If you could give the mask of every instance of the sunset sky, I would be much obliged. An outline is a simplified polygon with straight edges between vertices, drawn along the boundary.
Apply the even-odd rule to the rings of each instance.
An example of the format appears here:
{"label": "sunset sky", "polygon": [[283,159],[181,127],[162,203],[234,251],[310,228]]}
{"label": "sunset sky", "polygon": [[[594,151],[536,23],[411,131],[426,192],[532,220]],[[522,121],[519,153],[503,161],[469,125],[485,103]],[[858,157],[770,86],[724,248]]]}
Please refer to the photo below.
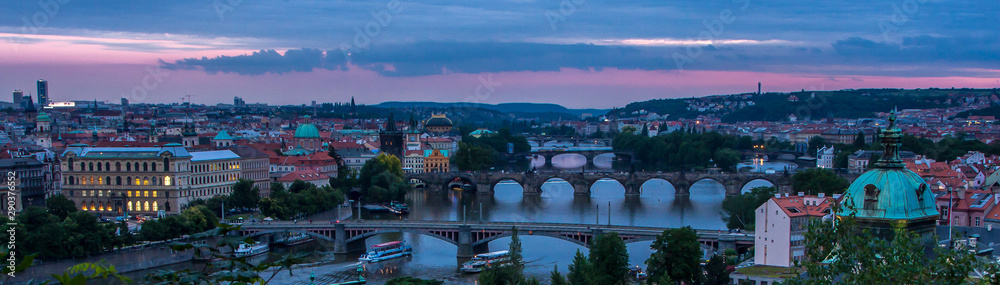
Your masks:
{"label": "sunset sky", "polygon": [[293,104],[345,101],[373,104],[385,101],[420,101],[496,103],[515,102],[557,103],[571,108],[611,108],[642,100],[753,92],[761,81],[764,91],[828,90],[854,88],[1000,87],[1000,6],[993,1],[880,0],[814,1],[766,1],[744,0],[704,1],[467,0],[405,1],[198,0],[156,1],[44,0],[40,1],[4,1],[0,11],[0,100],[9,101],[12,89],[35,93],[35,80],[47,79],[53,101],[94,100],[117,102],[123,96],[135,103],[179,102],[187,93],[198,104],[232,103],[233,96],[243,97],[248,103]]}

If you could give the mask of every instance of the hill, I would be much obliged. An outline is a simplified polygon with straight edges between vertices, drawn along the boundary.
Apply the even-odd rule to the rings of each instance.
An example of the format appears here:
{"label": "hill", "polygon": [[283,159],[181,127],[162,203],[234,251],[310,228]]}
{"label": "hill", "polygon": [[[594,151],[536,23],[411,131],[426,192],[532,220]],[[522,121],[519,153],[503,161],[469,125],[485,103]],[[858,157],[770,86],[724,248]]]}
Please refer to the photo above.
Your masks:
{"label": "hill", "polygon": [[805,91],[782,93],[719,95],[693,98],[661,99],[630,103],[625,107],[612,112],[621,118],[651,112],[666,116],[670,121],[683,118],[692,119],[700,115],[708,115],[721,118],[723,122],[756,121],[778,121],[787,120],[791,114],[801,119],[816,119],[831,116],[839,118],[855,118],[872,117],[876,113],[896,108],[903,109],[917,108],[921,109],[954,106],[965,104],[981,103],[985,100],[992,100],[997,93],[997,89],[939,89],[934,88],[913,90],[897,89],[868,89],[825,91]]}
{"label": "hill", "polygon": [[402,108],[415,107],[438,108],[472,107],[477,108],[492,110],[505,113],[516,113],[523,114],[534,113],[543,114],[547,113],[564,114],[570,114],[578,117],[586,113],[597,115],[601,115],[606,113],[610,110],[604,109],[569,109],[560,105],[547,103],[511,103],[493,104],[471,103],[464,103],[456,102],[452,103],[432,102],[412,102],[390,101],[381,103],[375,106],[390,108]]}

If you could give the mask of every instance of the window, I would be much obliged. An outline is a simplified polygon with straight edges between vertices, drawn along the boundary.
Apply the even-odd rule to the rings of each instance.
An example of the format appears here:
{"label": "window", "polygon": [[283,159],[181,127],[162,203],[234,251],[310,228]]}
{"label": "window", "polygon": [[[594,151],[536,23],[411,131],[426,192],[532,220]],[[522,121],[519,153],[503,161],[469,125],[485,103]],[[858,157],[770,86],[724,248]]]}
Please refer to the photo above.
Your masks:
{"label": "window", "polygon": [[107,171],[111,171],[110,164],[109,162],[105,162],[105,167],[103,168]]}
{"label": "window", "polygon": [[110,176],[106,176],[104,179],[104,184],[107,185],[111,185],[111,180]]}
{"label": "window", "polygon": [[128,197],[132,197],[132,193],[133,193],[130,189],[128,192],[127,190],[127,195]]}
{"label": "window", "polygon": [[144,209],[145,211],[149,211],[150,210],[150,206],[148,201],[145,201],[144,204]]}
{"label": "window", "polygon": [[95,185],[94,181],[95,181],[93,176],[92,176],[90,177],[89,178],[89,183],[93,185],[94,183]]}
{"label": "window", "polygon": [[169,176],[165,176],[164,178],[164,182],[163,185],[166,186],[170,186],[171,184],[171,178]]}
{"label": "window", "polygon": [[880,191],[874,184],[869,184],[864,187],[865,191],[864,208],[866,210],[874,210],[878,202],[878,198]]}
{"label": "window", "polygon": [[146,178],[143,180],[143,184],[141,185],[146,186],[150,185],[150,182],[148,178]]}
{"label": "window", "polygon": [[143,171],[149,171],[149,167],[147,162],[144,162],[143,165]]}
{"label": "window", "polygon": [[133,184],[137,186],[142,185],[140,179],[141,178],[136,177],[135,180],[135,184]]}
{"label": "window", "polygon": [[102,171],[102,166],[99,162],[97,165],[97,171]]}
{"label": "window", "polygon": [[121,162],[116,162],[116,171],[121,171]]}
{"label": "window", "polygon": [[143,191],[144,197],[149,197],[149,191]]}
{"label": "window", "polygon": [[119,177],[116,177],[116,185],[122,185],[122,179],[119,175]]}
{"label": "window", "polygon": [[74,165],[73,158],[71,157],[69,158],[68,159],[68,169],[69,171],[73,171],[74,169]]}
{"label": "window", "polygon": [[91,162],[87,165],[89,165],[89,171],[94,171],[94,166],[93,162]]}
{"label": "window", "polygon": [[128,201],[127,206],[127,207],[129,211],[133,211],[133,203],[132,201]]}
{"label": "window", "polygon": [[153,211],[158,211],[158,202],[154,201],[153,206]]}
{"label": "window", "polygon": [[978,217],[975,217],[975,227],[979,227],[980,225],[980,219],[982,218]]}
{"label": "window", "polygon": [[132,167],[131,164],[127,163],[125,164],[126,166],[126,171],[132,171]]}
{"label": "window", "polygon": [[157,192],[159,191],[152,191],[152,197],[157,197]]}

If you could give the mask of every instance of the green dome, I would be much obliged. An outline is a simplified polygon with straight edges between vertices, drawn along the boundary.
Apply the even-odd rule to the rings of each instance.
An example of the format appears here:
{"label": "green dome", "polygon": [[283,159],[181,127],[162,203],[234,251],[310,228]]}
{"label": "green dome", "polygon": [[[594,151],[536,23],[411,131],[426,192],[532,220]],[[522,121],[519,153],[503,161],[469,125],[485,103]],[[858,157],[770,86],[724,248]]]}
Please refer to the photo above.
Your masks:
{"label": "green dome", "polygon": [[299,139],[312,139],[316,138],[316,139],[320,138],[319,131],[317,127],[310,123],[305,123],[298,126],[293,137]]}
{"label": "green dome", "polygon": [[863,174],[854,181],[845,193],[838,215],[849,215],[853,212],[858,219],[912,220],[930,217],[936,219],[939,215],[935,205],[935,198],[924,179],[914,172],[904,168],[876,168]]}
{"label": "green dome", "polygon": [[51,120],[51,119],[46,113],[42,112],[41,114],[40,112],[36,118],[37,123],[38,122],[50,122]]}
{"label": "green dome", "polygon": [[841,202],[842,207],[838,211],[837,215],[847,215],[854,214],[858,220],[885,223],[936,220],[940,214],[935,207],[935,198],[925,180],[917,174],[905,168],[905,164],[899,157],[898,150],[901,145],[902,131],[894,125],[896,116],[894,110],[889,117],[890,125],[881,131],[880,138],[885,149],[882,158],[874,164],[875,168],[866,172],[860,176],[850,185]]}

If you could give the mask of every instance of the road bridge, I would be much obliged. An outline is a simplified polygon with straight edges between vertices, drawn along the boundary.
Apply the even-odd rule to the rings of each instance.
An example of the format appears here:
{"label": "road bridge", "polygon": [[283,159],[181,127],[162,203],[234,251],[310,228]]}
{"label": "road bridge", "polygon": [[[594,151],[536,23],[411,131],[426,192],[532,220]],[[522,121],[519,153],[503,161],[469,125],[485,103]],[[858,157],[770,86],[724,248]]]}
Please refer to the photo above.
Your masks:
{"label": "road bridge", "polygon": [[[457,246],[457,257],[470,257],[475,254],[489,251],[488,243],[497,239],[510,236],[513,227],[517,226],[520,236],[533,235],[552,237],[582,246],[589,247],[594,237],[607,232],[617,232],[625,243],[653,240],[667,228],[626,226],[614,226],[574,224],[494,222],[474,223],[425,221],[391,221],[377,220],[373,221],[321,222],[304,223],[280,222],[243,224],[239,232],[242,236],[254,237],[279,233],[296,232],[303,233],[321,240],[333,242],[335,254],[364,251],[366,239],[379,234],[407,232],[420,234],[436,238]],[[754,236],[746,234],[734,234],[722,231],[698,230],[699,240],[703,246],[716,250],[733,249],[743,249],[753,246]]]}

